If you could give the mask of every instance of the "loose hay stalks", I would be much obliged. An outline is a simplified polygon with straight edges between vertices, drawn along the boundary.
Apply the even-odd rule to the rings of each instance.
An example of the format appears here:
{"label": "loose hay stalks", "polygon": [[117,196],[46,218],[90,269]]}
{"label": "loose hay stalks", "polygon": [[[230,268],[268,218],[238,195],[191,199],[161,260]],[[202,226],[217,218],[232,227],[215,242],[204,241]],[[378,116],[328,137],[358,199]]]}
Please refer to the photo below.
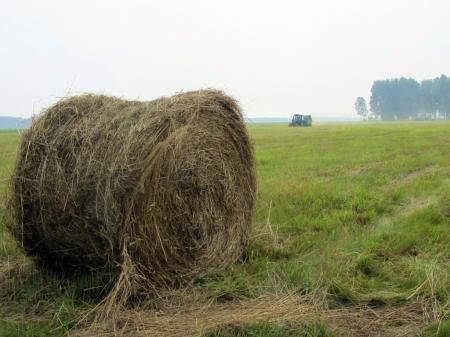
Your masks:
{"label": "loose hay stalks", "polygon": [[[441,315],[429,315],[434,311],[432,299],[419,298],[394,306],[384,306],[372,307],[365,305],[352,306],[343,308],[327,309],[313,304],[314,300],[309,296],[300,296],[294,293],[283,296],[268,295],[258,298],[218,303],[204,291],[183,288],[178,290],[161,291],[161,296],[134,309],[123,308],[114,319],[94,322],[87,320],[77,324],[68,334],[73,337],[116,336],[198,337],[202,334],[229,327],[236,331],[247,326],[264,322],[277,323],[291,323],[300,328],[304,323],[319,323],[338,336],[371,337],[405,337],[420,336],[420,332],[425,325],[442,319]],[[12,266],[0,272],[0,299],[4,301],[15,301],[10,292],[20,291],[20,287],[13,281],[32,277],[34,266],[22,261],[11,262]],[[23,321],[25,316],[27,321],[32,320],[48,321],[49,317],[30,315],[34,310],[27,311],[20,315],[15,314],[2,318],[6,321]],[[54,284],[51,288],[61,286]],[[82,310],[90,311],[89,307]],[[84,312],[79,312],[80,317]]]}
{"label": "loose hay stalks", "polygon": [[10,201],[11,220],[9,228],[26,252],[45,268],[62,272],[102,270],[111,274],[116,283],[107,299],[106,309],[112,303],[124,303],[130,297],[181,285],[211,267],[223,266],[238,259],[247,244],[251,220],[254,208],[256,187],[253,149],[248,136],[240,109],[236,101],[219,91],[204,90],[180,94],[148,102],[128,101],[106,96],[86,95],[64,99],[41,114],[23,136],[12,181],[12,197]]}
{"label": "loose hay stalks", "polygon": [[312,305],[305,299],[294,295],[283,297],[263,297],[239,302],[220,304],[213,303],[200,305],[196,303],[184,307],[162,306],[158,310],[122,311],[120,320],[96,323],[71,332],[70,337],[105,337],[109,336],[156,337],[199,337],[204,333],[213,331],[218,328],[229,326],[244,326],[264,322],[279,323],[284,322],[307,323],[320,323],[325,325],[339,336],[353,337],[398,336],[414,336],[417,331],[430,321],[423,312],[423,304],[419,302],[412,302],[408,304],[396,307],[371,308],[366,306],[323,310]]}

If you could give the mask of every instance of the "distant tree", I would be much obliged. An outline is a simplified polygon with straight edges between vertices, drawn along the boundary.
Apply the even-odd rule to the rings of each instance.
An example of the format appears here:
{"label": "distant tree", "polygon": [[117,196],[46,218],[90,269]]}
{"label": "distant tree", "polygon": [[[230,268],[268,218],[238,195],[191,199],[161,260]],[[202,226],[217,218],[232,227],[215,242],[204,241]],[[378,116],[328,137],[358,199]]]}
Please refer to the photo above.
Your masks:
{"label": "distant tree", "polygon": [[450,119],[450,78],[445,75],[441,75],[441,76],[433,80],[433,91],[436,107],[436,114],[441,118]]}
{"label": "distant tree", "polygon": [[398,109],[398,103],[395,96],[395,82],[391,80],[378,80],[373,83],[371,90],[370,105],[370,109],[376,118],[379,118],[383,120],[395,120],[395,113]]}
{"label": "distant tree", "polygon": [[355,109],[358,115],[362,116],[365,120],[368,116],[368,111],[365,99],[362,97],[357,97],[357,98],[354,104]]}
{"label": "distant tree", "polygon": [[397,93],[399,105],[399,109],[397,113],[397,119],[403,120],[416,118],[420,110],[421,104],[421,88],[419,83],[415,79],[409,78],[400,78],[398,81]]}
{"label": "distant tree", "polygon": [[437,110],[437,106],[435,88],[435,84],[433,80],[423,80],[420,84],[421,89],[421,93],[420,97],[421,101],[419,111],[416,116],[416,119],[429,119],[435,117]]}
{"label": "distant tree", "polygon": [[421,111],[424,104],[423,101],[423,95],[421,85],[414,79],[401,78],[399,79],[393,79],[377,81],[374,82],[371,89],[370,108],[373,114],[378,118],[385,120],[401,120],[417,118]]}

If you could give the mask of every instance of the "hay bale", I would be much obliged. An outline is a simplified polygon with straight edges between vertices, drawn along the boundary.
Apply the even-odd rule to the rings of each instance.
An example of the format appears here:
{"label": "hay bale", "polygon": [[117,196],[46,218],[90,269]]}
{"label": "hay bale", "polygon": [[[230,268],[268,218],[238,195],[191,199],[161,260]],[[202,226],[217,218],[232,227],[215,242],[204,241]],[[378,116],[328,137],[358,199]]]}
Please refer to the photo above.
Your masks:
{"label": "hay bale", "polygon": [[12,198],[10,205],[13,221],[9,228],[28,254],[34,257],[41,266],[53,270],[104,270],[116,277],[117,282],[128,283],[138,280],[149,288],[173,287],[190,279],[211,267],[223,266],[234,261],[242,254],[247,242],[255,201],[256,188],[253,151],[237,101],[218,91],[204,90],[179,94],[169,98],[161,98],[150,102],[128,101],[108,96],[86,95],[64,99],[41,114],[23,136],[13,178]]}

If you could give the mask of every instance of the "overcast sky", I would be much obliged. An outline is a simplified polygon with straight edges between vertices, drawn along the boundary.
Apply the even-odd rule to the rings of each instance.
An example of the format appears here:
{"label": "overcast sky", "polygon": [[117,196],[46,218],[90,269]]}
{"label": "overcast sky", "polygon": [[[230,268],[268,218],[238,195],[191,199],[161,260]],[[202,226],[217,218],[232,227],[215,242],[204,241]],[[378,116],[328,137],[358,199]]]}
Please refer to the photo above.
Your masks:
{"label": "overcast sky", "polygon": [[0,15],[0,114],[27,117],[54,102],[58,97],[85,92],[105,93],[131,99],[148,100],[182,91],[212,87],[225,90],[240,101],[248,117],[282,117],[304,112],[317,116],[347,117],[354,115],[353,106],[356,96],[369,97],[372,80],[404,76],[420,80],[450,73],[450,1],[444,0],[317,0],[313,1],[265,0],[155,0],[151,1],[77,0],[73,1],[51,0],[2,0]]}

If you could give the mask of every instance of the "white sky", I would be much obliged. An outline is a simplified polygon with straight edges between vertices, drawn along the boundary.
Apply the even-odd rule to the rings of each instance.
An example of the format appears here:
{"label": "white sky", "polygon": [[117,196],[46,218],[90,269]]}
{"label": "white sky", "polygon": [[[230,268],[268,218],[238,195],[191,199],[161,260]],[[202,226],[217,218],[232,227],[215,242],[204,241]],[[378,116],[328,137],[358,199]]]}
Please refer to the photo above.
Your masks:
{"label": "white sky", "polygon": [[148,100],[177,92],[210,87],[222,89],[236,97],[241,102],[247,116],[282,117],[304,112],[314,116],[345,117],[354,115],[353,106],[356,96],[363,95],[368,101],[372,80],[404,76],[420,80],[450,73],[450,0],[333,0],[299,1],[229,0],[225,1],[201,0],[131,0],[125,1],[103,0],[2,0],[0,12],[0,114],[27,117],[54,102],[57,98],[71,93],[92,92],[110,94],[126,98]]}

